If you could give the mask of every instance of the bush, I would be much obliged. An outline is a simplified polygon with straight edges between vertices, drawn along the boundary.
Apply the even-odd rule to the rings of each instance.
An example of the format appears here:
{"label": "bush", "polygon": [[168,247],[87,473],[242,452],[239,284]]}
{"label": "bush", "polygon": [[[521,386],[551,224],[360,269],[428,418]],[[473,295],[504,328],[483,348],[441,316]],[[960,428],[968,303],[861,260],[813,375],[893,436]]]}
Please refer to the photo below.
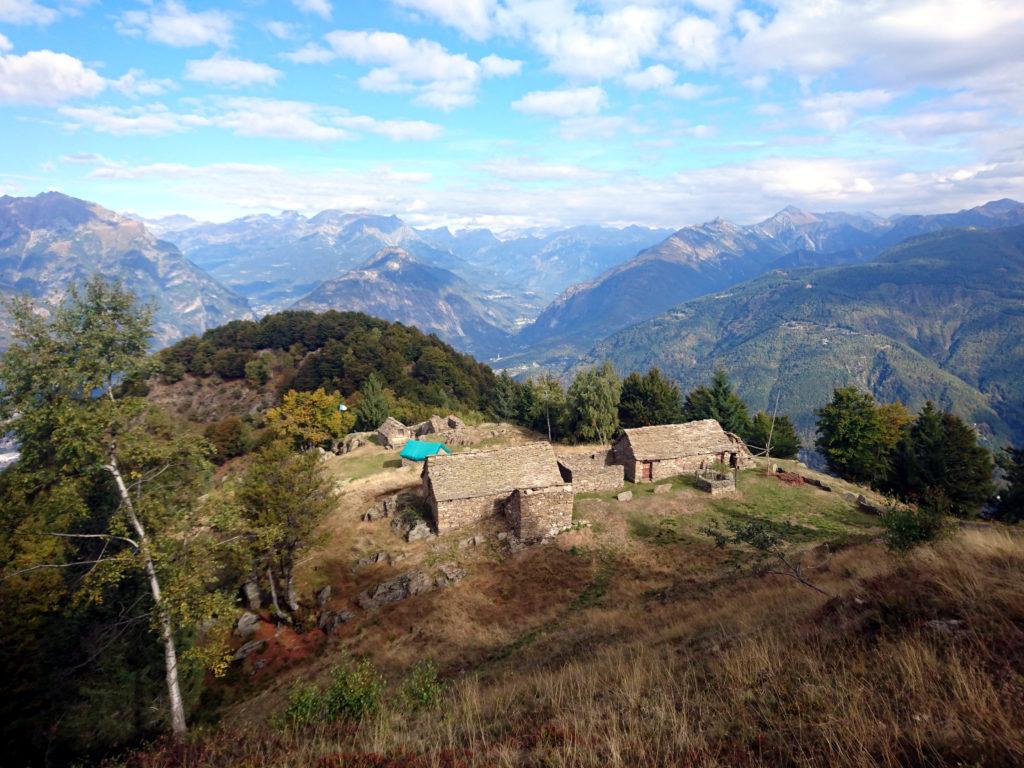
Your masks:
{"label": "bush", "polygon": [[889,550],[903,554],[917,546],[939,538],[947,530],[947,519],[950,503],[940,494],[931,494],[916,507],[892,502],[881,516],[880,521],[885,530],[883,538]]}
{"label": "bush", "polygon": [[424,709],[436,707],[440,701],[443,687],[439,680],[435,664],[429,660],[421,660],[413,668],[405,679],[402,691],[402,697],[410,709]]}
{"label": "bush", "polygon": [[290,725],[300,726],[337,721],[342,719],[361,720],[379,712],[385,682],[368,658],[355,662],[346,662],[334,668],[331,673],[331,683],[323,690],[311,683],[300,683],[293,688],[289,696],[289,703],[284,717]]}
{"label": "bush", "polygon": [[217,463],[222,463],[231,458],[245,454],[252,448],[253,440],[251,428],[236,416],[228,416],[221,420],[207,425],[204,431],[204,435],[217,450],[213,460]]}

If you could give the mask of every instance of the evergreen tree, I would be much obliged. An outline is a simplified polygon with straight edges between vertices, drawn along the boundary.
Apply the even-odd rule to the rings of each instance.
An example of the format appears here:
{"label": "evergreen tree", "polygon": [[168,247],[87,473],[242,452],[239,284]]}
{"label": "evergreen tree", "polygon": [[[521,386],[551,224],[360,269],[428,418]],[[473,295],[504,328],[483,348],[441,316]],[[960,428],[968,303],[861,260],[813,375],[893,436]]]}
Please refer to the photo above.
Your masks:
{"label": "evergreen tree", "polygon": [[723,368],[717,368],[710,387],[705,386],[697,387],[687,395],[683,408],[684,417],[688,421],[707,419],[715,419],[725,430],[746,438],[750,428],[750,420],[746,405],[735,392]]}
{"label": "evergreen tree", "polygon": [[682,401],[678,386],[665,378],[657,368],[652,368],[643,376],[636,372],[630,373],[623,382],[619,407],[619,418],[622,427],[627,428],[677,423],[683,420]]}
{"label": "evergreen tree", "polygon": [[494,391],[493,412],[496,418],[501,422],[511,422],[515,420],[517,411],[518,395],[516,384],[506,372],[502,372],[497,378]]}
{"label": "evergreen tree", "polygon": [[355,420],[354,427],[356,431],[374,431],[388,418],[390,410],[388,400],[382,383],[375,373],[371,373],[364,383],[361,392],[362,398],[354,409]]}
{"label": "evergreen tree", "polygon": [[622,384],[609,361],[600,366],[580,371],[567,391],[568,404],[575,438],[585,441],[609,442],[619,426],[618,411]]}
{"label": "evergreen tree", "polygon": [[974,431],[956,415],[939,411],[930,400],[904,434],[893,455],[891,470],[887,485],[896,495],[907,500],[920,501],[930,497],[947,499],[950,512],[960,518],[974,514],[989,498],[994,490],[991,482],[993,467],[990,451],[978,445]]}
{"label": "evergreen tree", "polygon": [[790,459],[796,458],[801,447],[799,439],[793,426],[788,416],[776,414],[773,425],[771,416],[763,412],[758,412],[752,420],[747,440],[752,451],[763,451],[770,447],[768,455],[775,458]]}
{"label": "evergreen tree", "polygon": [[275,614],[283,618],[290,618],[299,608],[294,587],[294,568],[298,559],[316,540],[316,530],[325,517],[335,506],[337,499],[331,480],[324,471],[319,455],[310,451],[295,453],[285,441],[275,441],[259,451],[239,483],[237,495],[247,527],[255,539],[254,551],[256,558],[254,570],[258,577],[265,576]]}
{"label": "evergreen tree", "polygon": [[1005,448],[1005,455],[1001,457],[1000,464],[1004,469],[1007,486],[1001,494],[995,510],[995,518],[1006,523],[1018,523],[1024,521],[1024,449],[1018,448]]}
{"label": "evergreen tree", "polygon": [[870,393],[862,392],[853,387],[835,389],[832,401],[818,411],[816,448],[823,454],[830,471],[843,478],[855,482],[876,485],[886,477],[893,448],[887,441],[892,438],[887,433],[874,399]]}

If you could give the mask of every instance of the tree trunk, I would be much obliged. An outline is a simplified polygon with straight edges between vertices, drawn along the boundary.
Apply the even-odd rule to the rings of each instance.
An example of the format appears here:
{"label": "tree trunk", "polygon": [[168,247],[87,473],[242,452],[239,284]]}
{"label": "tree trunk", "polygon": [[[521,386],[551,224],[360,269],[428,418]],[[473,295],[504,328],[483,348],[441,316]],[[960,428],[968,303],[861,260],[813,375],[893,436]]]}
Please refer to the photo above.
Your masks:
{"label": "tree trunk", "polygon": [[290,620],[288,615],[282,611],[278,598],[275,580],[271,567],[267,567],[267,575],[271,599],[271,604],[276,617],[286,622]]}
{"label": "tree trunk", "polygon": [[149,540],[145,530],[135,511],[132,500],[118,467],[115,457],[112,455],[106,468],[114,478],[128,519],[139,540],[139,551],[144,560],[144,565],[152,596],[157,612],[165,659],[165,675],[168,691],[172,731],[175,738],[182,738],[187,733],[187,724],[179,680],[177,658],[171,617],[163,602],[161,589],[151,551]]}
{"label": "tree trunk", "polygon": [[244,583],[242,589],[243,594],[247,607],[253,611],[257,611],[261,609],[262,605],[262,598],[259,587],[258,576],[254,570],[248,577]]}
{"label": "tree trunk", "polygon": [[549,443],[552,442],[552,437],[550,415],[550,409],[546,409],[546,417],[547,425],[548,439]]}

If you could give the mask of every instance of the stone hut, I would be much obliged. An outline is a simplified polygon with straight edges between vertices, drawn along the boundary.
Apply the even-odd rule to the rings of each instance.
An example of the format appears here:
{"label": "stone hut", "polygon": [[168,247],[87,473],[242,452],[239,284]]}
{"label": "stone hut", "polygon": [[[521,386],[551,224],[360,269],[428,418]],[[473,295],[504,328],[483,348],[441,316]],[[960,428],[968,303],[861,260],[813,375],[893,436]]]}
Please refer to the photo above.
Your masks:
{"label": "stone hut", "polygon": [[718,462],[730,467],[745,468],[754,466],[753,458],[743,441],[735,435],[725,432],[715,419],[707,419],[687,423],[626,429],[613,448],[617,462],[623,465],[626,479],[635,482],[651,482],[682,474],[694,473]]}
{"label": "stone hut", "polygon": [[465,428],[465,423],[455,415],[450,414],[446,417],[441,417],[435,414],[425,421],[411,427],[417,437],[444,433]]}
{"label": "stone hut", "polygon": [[389,449],[400,448],[410,439],[414,437],[413,430],[392,417],[389,416],[380,426],[377,431],[379,441],[384,447]]}
{"label": "stone hut", "polygon": [[573,486],[563,482],[553,449],[547,442],[538,442],[518,446],[435,456],[427,459],[422,476],[425,493],[439,534],[497,515],[505,515],[518,536],[524,539],[532,539],[550,535],[571,526],[573,503]]}
{"label": "stone hut", "polygon": [[571,483],[575,493],[616,490],[624,484],[624,466],[615,463],[615,456],[611,450],[602,450],[590,453],[568,454],[558,457],[559,470],[564,481]]}

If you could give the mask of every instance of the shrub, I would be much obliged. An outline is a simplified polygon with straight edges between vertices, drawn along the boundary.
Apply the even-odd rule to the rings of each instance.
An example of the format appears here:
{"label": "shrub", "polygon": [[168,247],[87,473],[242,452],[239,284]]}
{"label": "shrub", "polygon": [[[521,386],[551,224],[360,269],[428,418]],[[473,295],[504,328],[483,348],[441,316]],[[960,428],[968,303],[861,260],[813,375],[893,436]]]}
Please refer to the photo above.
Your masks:
{"label": "shrub", "polygon": [[885,530],[883,538],[889,550],[903,554],[917,546],[939,538],[947,529],[947,516],[949,512],[949,502],[942,494],[933,493],[916,506],[907,505],[894,502],[889,504],[886,510],[880,517],[880,521]]}
{"label": "shrub", "polygon": [[207,425],[204,431],[204,436],[214,445],[216,452],[214,459],[217,463],[222,463],[231,458],[245,454],[252,447],[253,441],[251,429],[238,416],[228,416],[221,420]]}
{"label": "shrub", "polygon": [[285,712],[285,719],[291,725],[300,727],[346,719],[351,720],[360,720],[379,712],[384,686],[384,680],[368,658],[355,662],[346,661],[332,670],[330,683],[324,690],[312,683],[299,683],[290,691],[288,707]]}
{"label": "shrub", "polygon": [[402,695],[403,699],[410,709],[424,709],[436,707],[440,701],[443,690],[442,684],[438,678],[437,669],[434,663],[429,660],[420,660],[413,668],[407,676],[403,684]]}

